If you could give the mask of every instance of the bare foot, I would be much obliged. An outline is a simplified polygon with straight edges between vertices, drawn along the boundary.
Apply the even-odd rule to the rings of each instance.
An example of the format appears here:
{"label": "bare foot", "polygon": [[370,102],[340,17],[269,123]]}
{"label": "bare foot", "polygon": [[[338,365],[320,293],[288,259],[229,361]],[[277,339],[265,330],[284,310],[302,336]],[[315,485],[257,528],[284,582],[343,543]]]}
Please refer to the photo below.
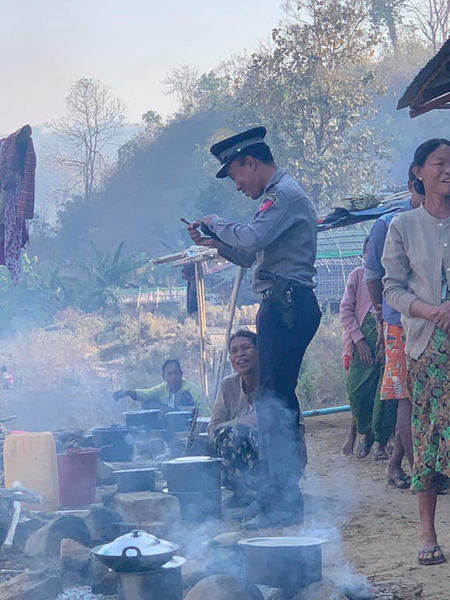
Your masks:
{"label": "bare foot", "polygon": [[349,433],[344,444],[342,448],[342,451],[344,455],[349,456],[353,454],[355,442],[355,436],[353,436]]}
{"label": "bare foot", "polygon": [[370,454],[372,446],[374,442],[374,436],[372,431],[360,437],[361,439],[358,450],[356,455],[358,459],[364,459]]}

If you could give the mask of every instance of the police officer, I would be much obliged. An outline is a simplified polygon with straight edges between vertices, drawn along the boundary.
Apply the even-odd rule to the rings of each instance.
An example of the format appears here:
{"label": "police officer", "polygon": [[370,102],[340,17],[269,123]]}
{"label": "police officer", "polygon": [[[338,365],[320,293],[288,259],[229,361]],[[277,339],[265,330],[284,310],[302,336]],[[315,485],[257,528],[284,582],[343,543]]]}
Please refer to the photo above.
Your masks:
{"label": "police officer", "polygon": [[[188,227],[189,232],[195,244],[216,247],[221,256],[238,265],[252,268],[253,289],[262,298],[257,317],[259,385],[256,401],[258,421],[262,483],[258,504],[247,515],[253,518],[243,527],[251,529],[303,522],[303,501],[299,486],[301,471],[299,452],[301,431],[299,424],[299,406],[295,391],[299,371],[304,354],[320,323],[321,313],[313,290],[314,285],[317,231],[317,219],[311,203],[302,189],[293,178],[275,164],[271,150],[265,142],[266,128],[257,127],[215,143],[209,151],[222,163],[216,177],[221,178],[230,177],[238,190],[254,200],[260,199],[259,207],[249,225],[230,221],[215,215],[205,216]],[[214,237],[203,237],[198,228],[207,226]]]}

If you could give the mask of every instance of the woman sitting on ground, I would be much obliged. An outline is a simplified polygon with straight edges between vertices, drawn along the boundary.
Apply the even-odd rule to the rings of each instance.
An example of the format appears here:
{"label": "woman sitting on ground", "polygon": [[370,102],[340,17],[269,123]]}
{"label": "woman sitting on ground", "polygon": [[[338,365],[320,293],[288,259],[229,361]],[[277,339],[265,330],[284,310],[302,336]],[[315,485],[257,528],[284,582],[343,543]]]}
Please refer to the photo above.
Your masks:
{"label": "woman sitting on ground", "polygon": [[229,348],[230,361],[235,373],[223,379],[213,409],[208,434],[215,446],[217,456],[221,458],[225,485],[234,491],[236,500],[242,504],[248,504],[253,501],[258,487],[259,466],[257,432],[257,421],[254,397],[258,379],[257,362],[257,335],[249,330],[240,330],[230,337]]}
{"label": "woman sitting on ground", "polygon": [[402,322],[406,338],[405,352],[408,359],[408,386],[412,402],[413,464],[411,489],[417,492],[421,530],[421,541],[418,562],[423,565],[433,565],[445,562],[446,558],[438,543],[435,525],[435,515],[438,492],[450,485],[450,240],[450,141],[443,139],[432,139],[419,146],[414,156],[413,169],[418,180],[415,184],[419,193],[425,194],[425,202],[418,209],[400,214],[393,219],[388,232],[382,261],[386,272],[384,280],[384,295],[388,304],[402,313]]}

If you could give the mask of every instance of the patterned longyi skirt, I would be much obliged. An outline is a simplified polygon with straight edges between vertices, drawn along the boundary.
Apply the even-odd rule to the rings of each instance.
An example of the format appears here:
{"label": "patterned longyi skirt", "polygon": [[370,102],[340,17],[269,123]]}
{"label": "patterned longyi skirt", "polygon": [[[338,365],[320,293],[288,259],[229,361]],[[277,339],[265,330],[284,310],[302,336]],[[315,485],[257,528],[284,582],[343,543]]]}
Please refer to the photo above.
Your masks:
{"label": "patterned longyi skirt", "polygon": [[432,489],[445,489],[450,487],[450,337],[441,330],[436,327],[427,347],[418,360],[408,359],[408,385],[413,405],[412,427],[413,439],[414,463],[411,489],[418,491],[426,491]]}

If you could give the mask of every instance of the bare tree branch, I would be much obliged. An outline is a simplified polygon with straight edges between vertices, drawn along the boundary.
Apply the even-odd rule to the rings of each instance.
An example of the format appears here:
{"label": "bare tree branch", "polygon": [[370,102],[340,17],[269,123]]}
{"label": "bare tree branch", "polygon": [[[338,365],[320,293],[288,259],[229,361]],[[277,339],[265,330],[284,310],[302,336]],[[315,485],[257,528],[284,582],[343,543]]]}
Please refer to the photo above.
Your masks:
{"label": "bare tree branch", "polygon": [[56,121],[52,121],[51,127],[57,138],[57,145],[47,149],[48,157],[53,164],[67,172],[72,179],[75,186],[82,189],[84,197],[89,197],[93,192],[100,179],[102,168],[105,163],[104,151],[107,145],[117,138],[123,126],[125,107],[123,103],[113,95],[112,91],[99,81],[91,79],[80,79],[71,86],[66,102],[67,110],[66,116]]}

